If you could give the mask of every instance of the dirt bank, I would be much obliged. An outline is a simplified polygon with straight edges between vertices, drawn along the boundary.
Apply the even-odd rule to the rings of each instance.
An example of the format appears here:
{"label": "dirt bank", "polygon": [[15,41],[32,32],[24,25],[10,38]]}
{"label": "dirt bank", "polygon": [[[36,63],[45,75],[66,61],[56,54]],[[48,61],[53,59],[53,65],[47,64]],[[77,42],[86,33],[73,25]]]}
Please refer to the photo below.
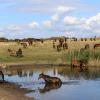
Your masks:
{"label": "dirt bank", "polygon": [[35,100],[33,98],[29,98],[24,95],[28,92],[30,92],[24,89],[19,88],[19,86],[14,85],[16,84],[5,82],[6,83],[1,83],[0,81],[0,100]]}

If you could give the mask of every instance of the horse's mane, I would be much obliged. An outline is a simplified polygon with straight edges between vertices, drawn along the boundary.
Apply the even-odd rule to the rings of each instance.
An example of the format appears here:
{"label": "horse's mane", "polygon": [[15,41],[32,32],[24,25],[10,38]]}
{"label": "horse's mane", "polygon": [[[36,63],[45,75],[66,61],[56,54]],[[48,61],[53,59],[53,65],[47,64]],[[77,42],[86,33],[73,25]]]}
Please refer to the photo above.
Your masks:
{"label": "horse's mane", "polygon": [[47,78],[51,77],[48,75],[47,75],[43,75]]}

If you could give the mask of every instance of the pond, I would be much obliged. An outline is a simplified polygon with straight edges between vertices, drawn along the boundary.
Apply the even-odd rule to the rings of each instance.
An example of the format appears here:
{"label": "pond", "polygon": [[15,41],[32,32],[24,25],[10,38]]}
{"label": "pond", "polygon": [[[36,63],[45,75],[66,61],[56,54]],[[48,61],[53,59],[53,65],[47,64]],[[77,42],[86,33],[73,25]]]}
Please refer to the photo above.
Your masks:
{"label": "pond", "polygon": [[[18,84],[22,87],[19,88],[25,88],[31,91],[27,93],[26,92],[26,96],[33,98],[33,97],[37,100],[100,100],[100,68],[90,68],[86,71],[80,71],[76,69],[71,70],[70,67],[46,67],[40,66],[42,67],[36,66],[38,67],[30,66],[23,67],[19,66],[21,67],[12,67],[5,69],[4,70],[5,75],[5,79],[10,82],[15,82],[13,83]],[[52,86],[45,85],[44,80],[40,79],[39,81],[38,78],[38,77],[40,73],[43,73],[48,75],[53,76],[59,77],[62,81],[62,85],[50,85]]]}

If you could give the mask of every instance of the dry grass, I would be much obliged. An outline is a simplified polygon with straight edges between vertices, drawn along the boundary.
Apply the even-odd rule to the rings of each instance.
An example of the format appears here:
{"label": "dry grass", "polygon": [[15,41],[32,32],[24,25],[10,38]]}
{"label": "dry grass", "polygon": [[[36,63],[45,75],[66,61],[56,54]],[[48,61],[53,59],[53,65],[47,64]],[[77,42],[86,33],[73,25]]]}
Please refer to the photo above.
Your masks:
{"label": "dry grass", "polygon": [[[96,43],[100,43],[100,40],[94,41],[76,41],[78,42],[70,41],[70,40],[67,42],[69,47],[69,49],[64,51],[62,50],[61,52],[57,52],[55,48],[54,50],[52,47],[52,41],[48,40],[49,41],[45,41],[42,45],[42,43],[33,43],[33,45],[31,46],[27,46],[29,47],[25,49],[24,50],[22,46],[14,42],[2,43],[0,43],[0,61],[4,63],[13,62],[22,62],[31,61],[35,63],[47,63],[45,64],[52,63],[52,64],[65,63],[70,64],[70,62],[73,57],[77,57],[78,59],[85,58],[86,55],[87,57],[87,53],[89,53],[89,57],[88,59],[92,59],[90,60],[92,61],[88,62],[92,64],[94,61],[94,63],[98,63],[93,60],[98,59],[99,63],[100,57],[100,48],[97,48],[94,52],[93,45]],[[23,53],[24,57],[20,58],[16,57],[11,57],[7,51],[8,48],[10,48],[14,50],[19,50],[17,49],[21,48],[23,49]],[[90,46],[90,49],[87,51],[82,55],[79,53],[80,48],[82,48],[87,44],[91,45]]]}

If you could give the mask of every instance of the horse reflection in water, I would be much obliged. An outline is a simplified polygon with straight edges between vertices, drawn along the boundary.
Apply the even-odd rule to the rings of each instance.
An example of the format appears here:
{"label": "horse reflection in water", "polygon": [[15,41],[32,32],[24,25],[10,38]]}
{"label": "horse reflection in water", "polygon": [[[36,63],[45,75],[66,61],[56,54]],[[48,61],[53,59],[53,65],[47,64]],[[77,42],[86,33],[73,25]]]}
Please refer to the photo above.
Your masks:
{"label": "horse reflection in water", "polygon": [[62,83],[63,82],[59,79],[61,78],[56,77],[52,77],[48,75],[44,75],[42,72],[40,75],[39,73],[39,78],[37,79],[41,79],[41,78],[45,80],[45,85],[43,89],[39,89],[40,93],[44,93],[54,89],[57,89],[61,87]]}
{"label": "horse reflection in water", "polygon": [[60,88],[62,84],[61,83],[57,84],[52,84],[46,83],[44,87],[45,88],[39,89],[40,94],[41,93],[45,93],[48,92],[52,90],[59,89]]}

